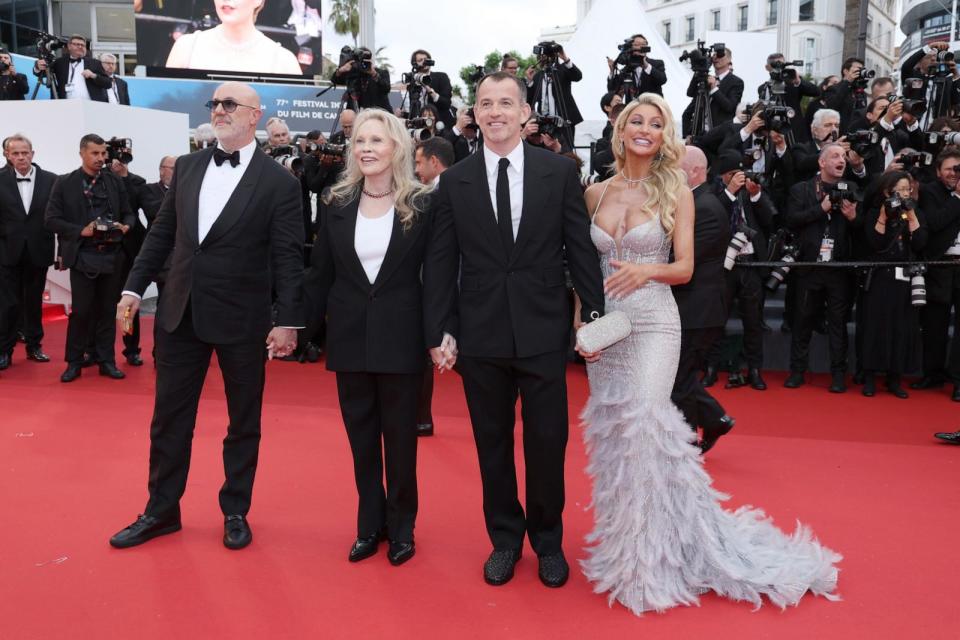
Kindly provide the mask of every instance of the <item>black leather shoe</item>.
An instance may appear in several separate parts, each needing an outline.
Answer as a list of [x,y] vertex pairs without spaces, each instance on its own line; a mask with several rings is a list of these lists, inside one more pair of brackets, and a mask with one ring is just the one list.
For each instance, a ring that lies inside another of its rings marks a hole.
[[832,381],[828,392],[835,393],[845,393],[847,389],[845,381],[845,374],[841,372],[836,372],[832,374]]
[[784,388],[797,388],[805,384],[805,378],[804,373],[800,372],[792,372],[786,379],[784,383]]
[[889,392],[898,398],[903,399],[908,399],[909,395],[907,391],[902,388],[899,383],[894,384],[888,384],[887,388]]
[[415,554],[415,545],[413,541],[407,542],[398,542],[390,541],[387,556],[390,563],[395,566],[399,566],[412,558]]
[[99,364],[99,374],[102,376],[108,377],[112,379],[125,379],[125,374],[112,363],[104,362]]
[[42,351],[41,347],[38,347],[34,349],[28,349],[26,356],[27,360],[31,360],[40,363],[46,363],[51,361],[50,357]]
[[161,520],[155,517],[141,514],[136,521],[113,536],[109,541],[110,545],[116,548],[126,548],[139,545],[156,537],[176,532],[182,528],[180,520]]
[[239,550],[249,545],[252,540],[252,532],[248,523],[244,515],[230,515],[225,517],[223,544],[228,548],[234,550]]
[[81,376],[82,370],[81,365],[77,364],[69,364],[61,376],[60,380],[64,383],[72,382]]
[[126,362],[131,366],[139,367],[144,364],[139,354],[132,354],[127,356],[126,357]]
[[484,565],[484,579],[486,583],[495,586],[499,586],[505,584],[511,580],[514,574],[514,570],[515,564],[519,561],[522,556],[522,549],[509,550],[494,550],[490,555]]
[[725,390],[726,389],[738,388],[744,386],[748,383],[747,382],[741,372],[737,371],[728,375],[728,380],[725,386]]
[[713,430],[705,431],[700,443],[701,455],[712,449],[721,436],[725,435],[730,432],[736,423],[735,419],[729,415],[724,415],[720,420],[720,428]]
[[767,385],[762,377],[759,369],[750,369],[748,373],[748,381],[751,387],[756,390],[762,391],[767,389]]
[[865,383],[866,375],[863,371],[858,371],[853,375],[852,380],[855,385],[862,385]]
[[434,435],[434,427],[432,423],[423,423],[416,425],[417,435],[421,437],[429,437]]
[[872,374],[865,374],[863,383],[862,394],[866,397],[871,397],[875,396],[876,390],[875,376]]
[[569,567],[563,553],[559,553],[539,556],[539,565],[538,574],[541,581],[545,586],[553,588],[561,587],[567,582],[569,575]]
[[371,536],[357,538],[351,547],[348,557],[349,562],[358,562],[372,556],[377,552],[380,541],[386,539],[386,533],[384,529],[379,532]]
[[306,361],[310,363],[314,363],[318,362],[321,352],[320,348],[312,342],[308,342],[304,349],[303,356]]
[[11,363],[11,356],[9,353],[0,354],[0,370],[4,370],[10,367]]
[[960,445],[960,431],[949,433],[934,433],[935,437],[946,442],[957,445]]
[[910,384],[909,387],[915,390],[925,390],[941,388],[945,385],[944,379],[930,376],[924,376],[923,378]]
[[951,398],[953,402],[960,402],[960,385],[955,385],[952,393]]
[[708,388],[712,386],[716,383],[717,379],[717,371],[716,367],[708,366],[702,379],[701,380],[703,387]]

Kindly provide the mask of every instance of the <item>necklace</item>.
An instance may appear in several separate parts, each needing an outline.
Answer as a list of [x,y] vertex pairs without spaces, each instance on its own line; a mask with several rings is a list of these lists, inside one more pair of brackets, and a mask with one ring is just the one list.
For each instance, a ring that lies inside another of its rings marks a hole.
[[393,193],[395,189],[391,188],[390,190],[380,193],[373,193],[363,188],[362,190],[363,194],[371,198],[378,199],[385,197]]
[[620,174],[624,181],[630,184],[639,184],[647,181],[652,178],[652,174],[636,179],[632,179],[627,177],[624,170],[621,170]]

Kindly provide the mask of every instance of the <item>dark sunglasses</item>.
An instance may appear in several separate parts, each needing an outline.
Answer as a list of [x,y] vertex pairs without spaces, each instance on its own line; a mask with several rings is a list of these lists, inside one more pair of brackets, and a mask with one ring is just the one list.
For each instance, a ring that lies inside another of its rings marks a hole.
[[212,112],[216,111],[217,107],[221,106],[226,113],[232,113],[236,111],[237,107],[244,107],[252,109],[256,109],[256,107],[241,104],[230,98],[223,100],[216,100],[218,99],[211,100],[205,103],[205,106]]

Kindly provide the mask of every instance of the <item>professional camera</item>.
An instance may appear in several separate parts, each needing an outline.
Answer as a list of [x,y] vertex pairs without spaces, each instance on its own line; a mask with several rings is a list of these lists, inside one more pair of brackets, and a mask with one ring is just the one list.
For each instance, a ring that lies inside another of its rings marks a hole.
[[926,272],[926,265],[920,264],[913,264],[904,269],[904,274],[910,277],[911,295],[911,304],[918,307],[927,305],[927,301],[924,275]]
[[373,65],[372,54],[369,50],[354,49],[349,46],[344,46],[341,50],[340,54],[339,65],[341,67],[349,62],[353,62],[354,66],[350,73],[354,74],[369,73]]
[[123,238],[123,230],[116,226],[110,217],[99,216],[95,219],[92,239],[97,249],[102,250],[112,245],[116,245],[122,242]]
[[935,60],[927,69],[927,77],[942,77],[952,75],[953,72],[950,63],[955,62],[955,53],[948,51],[937,51],[935,55]]
[[0,74],[2,74],[6,72],[10,67],[10,65],[2,61],[0,61]]
[[343,158],[345,155],[347,149],[347,145],[331,144],[332,143],[316,144],[313,145],[317,148],[316,154],[322,156],[327,156]]
[[533,47],[532,54],[538,58],[556,58],[563,50],[562,46],[554,41],[542,41]]
[[738,230],[731,239],[728,245],[724,261],[724,268],[731,271],[735,265],[736,259],[744,248],[756,235],[757,231],[749,227],[745,224],[741,224]]
[[270,150],[270,156],[273,158],[282,166],[295,176],[298,177],[303,174],[303,162],[299,155],[297,148],[292,145],[284,145],[275,147]]
[[877,131],[869,129],[859,130],[847,133],[845,137],[846,141],[850,144],[851,149],[864,158],[871,157],[879,148],[880,137]]
[[538,133],[542,135],[545,134],[554,138],[558,138],[561,130],[570,125],[570,122],[556,115],[546,115],[534,114],[533,120],[538,127]]
[[770,63],[770,81],[774,83],[792,82],[796,80],[798,75],[796,67],[803,67],[805,63],[801,60],[788,61],[778,60]]
[[619,54],[615,60],[615,64],[635,68],[644,64],[646,55],[651,51],[651,47],[647,46],[640,47],[637,51],[633,49],[633,38],[627,38],[622,44],[618,45]]
[[66,46],[68,40],[43,32],[38,32],[38,36],[36,41],[37,55],[38,58],[46,60],[48,64],[52,64],[55,59],[54,53]]
[[774,104],[769,104],[763,109],[762,116],[765,124],[764,128],[768,130],[783,133],[791,129],[790,123],[796,114],[793,108],[786,106]]
[[479,131],[479,126],[477,123],[474,109],[475,108],[471,107],[466,111],[466,115],[471,118],[472,122],[466,125],[465,124],[465,128],[471,129],[475,131]]
[[940,144],[947,145],[960,145],[960,132],[956,132],[952,131],[948,132],[943,132],[931,131],[924,134],[926,142],[931,146],[935,146]]
[[108,163],[116,160],[123,164],[128,164],[133,161],[132,150],[132,140],[128,138],[118,138],[114,137],[106,142],[108,157]]
[[933,163],[933,155],[927,152],[920,152],[916,151],[914,152],[904,153],[900,154],[899,159],[904,171],[910,172],[915,169],[931,167]]
[[766,177],[764,173],[750,170],[744,170],[743,172],[745,179],[749,180],[759,185],[764,186],[766,181]]
[[[768,278],[764,285],[766,290],[772,293],[776,292],[780,286],[785,280],[791,269],[790,265],[785,265],[772,268]],[[785,244],[780,259],[781,262],[792,263],[796,261],[800,251],[799,247],[793,244]]]
[[860,68],[853,82],[854,87],[864,89],[867,87],[869,80],[874,79],[877,71],[864,68]]
[[689,51],[684,50],[679,58],[680,62],[690,61],[692,72],[696,73],[708,74],[714,57],[723,57],[726,53],[726,48],[724,43],[716,43],[709,46],[705,46],[705,41],[698,40],[697,47]]
[[915,210],[917,206],[916,202],[910,198],[903,198],[895,193],[885,200],[884,207],[888,221],[893,226],[899,224],[906,220],[907,212],[911,210]]
[[432,137],[431,129],[434,124],[433,118],[428,118],[419,117],[405,120],[405,124],[410,133],[412,138],[416,141],[420,141],[428,139]]
[[842,205],[844,201],[856,203],[860,201],[860,195],[856,190],[855,186],[844,181],[839,181],[829,190],[828,195],[831,203],[834,209],[839,209]]
[[411,85],[415,85],[419,87],[427,86],[431,85],[430,67],[435,66],[435,61],[429,58],[424,60],[421,66],[413,65],[411,72],[402,74],[401,80],[404,84]]
[[913,99],[903,96],[899,96],[895,93],[891,93],[884,97],[891,103],[892,103],[898,100],[902,102],[904,112],[916,117],[920,117],[927,109],[927,101],[923,99]]

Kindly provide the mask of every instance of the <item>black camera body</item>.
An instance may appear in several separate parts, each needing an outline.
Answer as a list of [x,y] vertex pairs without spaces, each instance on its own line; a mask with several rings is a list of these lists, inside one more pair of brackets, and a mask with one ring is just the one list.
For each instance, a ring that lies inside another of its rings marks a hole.
[[94,224],[92,240],[98,250],[103,250],[108,247],[115,246],[121,243],[124,235],[122,229],[116,226],[114,222],[110,217],[99,216],[95,219]]
[[839,210],[844,202],[851,202],[856,203],[860,201],[860,195],[857,191],[855,186],[843,181],[839,181],[829,190],[828,195],[832,206],[834,210]]
[[890,93],[885,96],[888,101],[892,103],[898,100],[902,102],[904,112],[916,117],[920,117],[927,109],[927,102],[925,99],[911,98],[904,96],[899,96],[895,93]]
[[0,74],[6,73],[10,68],[10,65],[2,61],[0,61]]
[[554,41],[542,41],[533,47],[532,54],[538,58],[556,58],[561,53],[563,49],[561,45]]
[[791,126],[791,121],[796,114],[793,108],[783,105],[769,104],[765,106],[762,115],[766,129],[780,133],[784,133],[790,130]]
[[927,69],[926,74],[928,78],[941,78],[952,75],[951,63],[955,62],[956,54],[949,51],[941,51],[937,50],[934,61]]
[[871,69],[861,68],[853,82],[854,88],[860,90],[865,90],[870,80],[876,77],[876,71]]
[[796,80],[798,76],[797,67],[803,67],[804,63],[802,60],[796,60],[790,61],[778,60],[770,64],[770,81],[776,83],[780,83],[788,81],[792,82]]
[[926,152],[915,151],[907,153],[900,154],[899,160],[903,167],[904,171],[910,172],[916,169],[931,167],[933,163],[933,154]]
[[301,176],[303,172],[303,162],[300,157],[299,150],[293,145],[284,145],[275,147],[270,150],[270,156],[286,169],[292,174],[297,177]]
[[431,76],[429,71],[425,72],[415,70],[408,73],[403,73],[401,77],[402,83],[418,88],[431,85]]
[[315,144],[316,149],[315,153],[322,156],[328,156],[340,158],[344,158],[347,148],[347,144],[337,144],[325,143],[323,144]]
[[615,61],[616,64],[627,67],[631,67],[631,71],[637,67],[643,65],[647,54],[651,51],[651,47],[647,46],[640,47],[638,51],[633,49],[633,38],[628,38],[622,44],[618,45],[619,53]]
[[125,165],[133,161],[132,148],[133,144],[131,139],[127,138],[120,138],[114,137],[106,141],[106,145],[108,157],[108,163],[116,160]]
[[705,46],[705,41],[698,40],[697,47],[689,51],[684,50],[679,58],[680,62],[690,61],[692,71],[696,74],[708,74],[714,58],[723,57],[726,53],[726,48],[724,43],[715,43],[709,46]]
[[373,62],[373,57],[370,51],[352,48],[349,46],[344,46],[340,53],[339,66],[343,66],[349,62],[353,62],[354,66],[350,75],[366,73],[369,73],[372,68]]
[[55,52],[65,47],[68,42],[66,39],[43,32],[38,32],[36,43],[37,53],[37,57],[44,60],[51,65],[55,59]]
[[875,130],[869,129],[859,130],[847,133],[845,137],[847,142],[850,143],[851,149],[864,158],[871,157],[875,152],[879,151],[880,136]]
[[477,123],[474,109],[475,108],[471,107],[466,111],[466,115],[471,118],[472,122],[466,125],[465,124],[465,128],[474,130],[475,131],[479,131],[479,126]]
[[556,115],[545,115],[535,114],[533,120],[537,125],[539,134],[545,134],[554,138],[558,138],[561,130],[570,125],[570,122]]
[[751,170],[745,170],[741,173],[743,173],[746,179],[751,181],[761,186],[765,185],[766,177],[764,173]]
[[485,68],[480,65],[474,65],[474,70],[468,74],[466,79],[469,84],[475,85],[483,79],[486,74]]
[[906,220],[907,211],[915,210],[917,204],[912,198],[903,198],[898,194],[894,193],[884,201],[884,207],[889,224],[899,224]]

